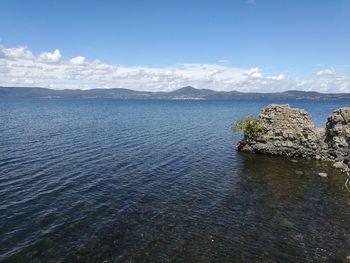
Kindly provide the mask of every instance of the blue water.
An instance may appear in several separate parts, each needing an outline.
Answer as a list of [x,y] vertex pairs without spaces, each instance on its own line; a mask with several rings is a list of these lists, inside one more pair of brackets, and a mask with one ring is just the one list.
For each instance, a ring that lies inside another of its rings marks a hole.
[[[234,121],[247,114],[257,115],[260,109],[270,102],[194,101],[129,101],[107,100],[0,100],[0,261],[11,262],[160,262],[169,261],[224,262],[237,261],[241,262],[262,261],[272,262],[305,261],[331,262],[344,260],[350,253],[350,195],[344,188],[344,177],[325,163],[313,161],[237,153],[234,147],[242,136],[231,132],[231,126]],[[299,102],[288,102],[291,106],[303,108],[310,112],[316,125],[323,127],[329,114],[341,106],[349,106],[349,102]],[[318,177],[317,172],[328,172],[328,178]]]

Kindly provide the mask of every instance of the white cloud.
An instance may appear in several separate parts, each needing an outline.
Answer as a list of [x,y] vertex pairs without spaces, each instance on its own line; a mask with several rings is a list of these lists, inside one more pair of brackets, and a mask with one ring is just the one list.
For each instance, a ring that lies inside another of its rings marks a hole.
[[85,62],[86,58],[82,56],[78,56],[73,58],[70,60],[70,62],[71,64],[76,65],[83,65]]
[[251,78],[253,78],[257,79],[262,77],[262,73],[260,69],[256,67],[254,68],[252,68],[244,72],[245,75]]
[[65,61],[58,49],[51,53],[47,52],[34,56],[31,51],[24,47],[16,48],[5,48],[0,46],[0,86],[11,86],[46,87],[58,89],[123,88],[148,91],[168,91],[190,85],[194,87],[228,91],[232,90],[262,92],[274,92],[294,89],[311,91],[332,92],[350,92],[350,78],[346,76],[338,76],[333,68],[317,72],[320,77],[313,79],[295,79],[289,78],[280,73],[273,75],[266,75],[259,67],[253,67],[249,69],[229,66],[225,64],[202,64],[198,63],[184,64],[176,64],[172,66],[160,68],[135,66],[131,67],[106,64],[98,60],[88,61],[84,56],[78,56]]
[[266,77],[271,79],[274,80],[283,80],[284,79],[284,75],[282,74],[280,74],[276,76]]
[[56,49],[53,53],[47,52],[41,53],[38,58],[39,60],[40,61],[46,63],[59,63],[61,60],[61,55],[60,50]]
[[337,74],[335,69],[333,68],[328,68],[330,69],[325,69],[321,70],[316,73],[317,76],[335,76]]
[[31,51],[26,48],[28,47],[19,47],[15,48],[8,48],[2,49],[2,52],[3,56],[9,59],[33,59],[34,56],[33,55]]

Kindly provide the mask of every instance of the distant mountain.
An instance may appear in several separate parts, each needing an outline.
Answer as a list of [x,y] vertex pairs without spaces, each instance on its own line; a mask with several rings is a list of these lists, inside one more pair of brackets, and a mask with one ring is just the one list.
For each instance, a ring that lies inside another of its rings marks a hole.
[[235,91],[231,91],[227,92],[223,91],[215,91],[207,89],[198,89],[191,87],[184,87],[174,91],[168,92],[151,92],[137,91],[128,89],[116,88],[111,89],[69,90],[56,90],[44,88],[12,87],[0,87],[0,98],[22,98],[51,99],[61,99],[65,98],[70,99],[155,99],[184,100],[267,100],[350,100],[350,93],[338,93],[330,94],[314,92],[309,92],[292,90],[283,92],[269,93],[247,93]]

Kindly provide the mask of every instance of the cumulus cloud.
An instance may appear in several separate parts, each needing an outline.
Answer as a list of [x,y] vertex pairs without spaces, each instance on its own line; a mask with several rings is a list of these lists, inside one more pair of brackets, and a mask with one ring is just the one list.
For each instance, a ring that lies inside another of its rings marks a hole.
[[272,92],[283,91],[292,89],[312,91],[331,92],[350,92],[350,78],[345,76],[338,76],[333,68],[317,72],[318,78],[306,80],[288,78],[281,74],[266,75],[259,67],[245,68],[234,67],[226,64],[202,64],[198,63],[176,64],[172,66],[160,68],[136,66],[130,67],[106,64],[98,60],[89,61],[83,56],[74,57],[68,60],[62,60],[62,56],[58,48],[53,52],[45,52],[35,56],[26,47],[12,48],[5,48],[0,46],[0,86],[12,86],[45,87],[57,89],[80,89],[103,88],[125,88],[148,91],[168,91],[187,86],[227,91],[236,90],[250,92]]
[[71,59],[70,58],[70,63],[74,65],[83,65],[85,62],[86,58],[82,56],[79,56],[75,57]]
[[0,55],[2,54],[4,58],[5,57],[9,59],[33,59],[34,57],[31,51],[26,47],[18,47],[14,48],[6,48],[1,50]]
[[57,49],[53,51],[55,52],[49,53],[51,52],[44,52],[39,55],[39,58],[38,56],[39,61],[46,63],[59,63],[61,60],[61,55],[60,50]]
[[256,67],[254,68],[252,68],[244,72],[245,75],[251,78],[258,79],[262,77],[262,73],[260,69]]
[[333,68],[328,68],[330,69],[325,69],[321,70],[316,73],[317,76],[335,76],[337,74],[335,69]]

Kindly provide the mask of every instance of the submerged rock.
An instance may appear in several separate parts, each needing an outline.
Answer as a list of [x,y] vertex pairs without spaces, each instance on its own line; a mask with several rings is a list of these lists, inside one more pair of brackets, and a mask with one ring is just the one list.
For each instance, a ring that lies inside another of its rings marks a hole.
[[[350,108],[342,108],[335,111],[332,115],[328,117],[326,128],[319,128],[315,127],[312,121],[311,115],[302,109],[295,108],[291,108],[286,104],[270,104],[261,111],[259,118],[262,122],[265,128],[266,132],[262,134],[257,134],[251,138],[246,137],[237,145],[237,149],[241,151],[248,151],[266,154],[310,158],[321,160],[329,160],[346,164],[350,164],[350,152],[349,148],[350,136]],[[337,164],[337,167],[341,165]]]
[[325,178],[326,176],[327,178],[327,173],[321,172],[319,172],[318,175]]

